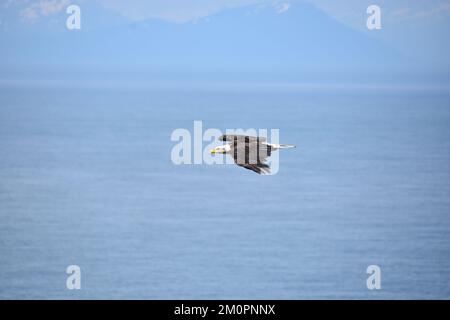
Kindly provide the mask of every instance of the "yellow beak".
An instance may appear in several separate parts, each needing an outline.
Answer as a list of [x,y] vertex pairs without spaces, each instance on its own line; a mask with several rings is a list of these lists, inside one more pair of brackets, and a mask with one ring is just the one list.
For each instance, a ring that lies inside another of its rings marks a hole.
[[212,149],[210,150],[211,154],[215,154],[216,152],[216,150],[214,149]]

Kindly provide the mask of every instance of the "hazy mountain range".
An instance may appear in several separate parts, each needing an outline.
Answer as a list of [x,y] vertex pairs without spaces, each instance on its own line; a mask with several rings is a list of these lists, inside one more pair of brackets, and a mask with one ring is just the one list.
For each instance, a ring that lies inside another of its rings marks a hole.
[[192,73],[226,74],[263,73],[274,73],[296,78],[306,76],[339,74],[351,80],[362,75],[367,78],[387,74],[404,74],[413,70],[426,70],[427,66],[422,60],[406,55],[377,37],[344,24],[310,3],[302,2],[290,4],[284,7],[270,5],[260,6],[250,5],[230,8],[197,20],[180,23],[175,23],[159,19],[148,19],[133,21],[106,9],[97,2],[83,3],[82,30],[69,31],[65,27],[66,12],[62,11],[49,18],[30,23],[17,22],[5,15],[3,19],[9,25],[1,30],[2,49],[0,53],[1,64],[6,73],[12,70],[39,68],[78,70],[153,70]]

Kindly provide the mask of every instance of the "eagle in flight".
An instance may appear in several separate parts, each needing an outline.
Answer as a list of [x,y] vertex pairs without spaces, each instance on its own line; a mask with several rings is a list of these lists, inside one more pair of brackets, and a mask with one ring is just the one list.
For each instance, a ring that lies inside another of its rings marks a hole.
[[242,135],[227,135],[219,136],[219,141],[225,141],[230,142],[222,146],[218,146],[211,150],[211,154],[229,154],[233,157],[234,161],[237,165],[253,171],[259,174],[270,174],[270,167],[266,162],[267,158],[270,157],[272,152],[280,149],[295,148],[295,145],[281,144],[271,144],[266,142],[266,138]]

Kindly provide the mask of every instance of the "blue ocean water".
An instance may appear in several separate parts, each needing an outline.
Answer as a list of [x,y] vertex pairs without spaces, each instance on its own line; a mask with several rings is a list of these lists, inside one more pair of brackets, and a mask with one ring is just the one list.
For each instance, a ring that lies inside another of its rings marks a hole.
[[[99,89],[3,86],[0,90],[0,298],[60,299],[275,299],[346,298],[381,299],[450,298],[450,95],[433,92],[406,90],[344,91],[244,88],[233,88]],[[261,176],[233,165],[174,165],[169,157],[172,149],[171,132],[177,128],[193,130],[194,120],[202,120],[204,128],[279,128],[282,143],[297,144],[297,149],[284,150],[280,156],[280,170],[275,176]],[[81,290],[67,290],[65,269],[72,263],[81,267]],[[382,290],[368,290],[366,268],[370,265],[381,266]]]

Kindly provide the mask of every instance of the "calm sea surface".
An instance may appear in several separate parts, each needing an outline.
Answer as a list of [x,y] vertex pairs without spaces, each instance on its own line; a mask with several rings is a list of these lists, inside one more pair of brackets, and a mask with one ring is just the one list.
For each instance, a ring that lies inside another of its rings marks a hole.
[[[0,298],[61,299],[107,298],[158,299],[205,299],[395,298],[450,298],[450,96],[429,92],[364,91],[355,93],[334,91],[257,88],[125,90],[26,88],[0,87]],[[193,120],[203,120],[203,128],[279,128],[282,143],[297,144],[297,149],[283,150],[280,156],[280,170],[275,176],[261,176],[233,165],[174,165],[169,157],[175,143],[169,139],[175,128],[193,129]],[[382,290],[369,291],[366,286],[366,267],[377,264],[382,269]],[[66,290],[66,267],[80,265],[82,290]]]

